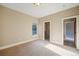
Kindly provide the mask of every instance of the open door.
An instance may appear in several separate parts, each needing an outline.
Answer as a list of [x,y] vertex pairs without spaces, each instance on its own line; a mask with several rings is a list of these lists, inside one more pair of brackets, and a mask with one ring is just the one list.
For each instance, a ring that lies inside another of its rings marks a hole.
[[64,45],[65,45],[69,46],[77,48],[76,47],[76,42],[75,44],[76,40],[76,18],[73,18],[69,19],[65,19],[64,22]]
[[44,39],[49,41],[50,39],[50,22],[45,22],[45,30],[44,35]]

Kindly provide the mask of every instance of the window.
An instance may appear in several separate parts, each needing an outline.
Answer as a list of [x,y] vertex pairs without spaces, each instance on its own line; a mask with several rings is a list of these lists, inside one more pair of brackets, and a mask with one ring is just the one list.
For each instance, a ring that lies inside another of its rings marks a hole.
[[37,26],[34,22],[32,25],[32,35],[36,35],[37,33]]

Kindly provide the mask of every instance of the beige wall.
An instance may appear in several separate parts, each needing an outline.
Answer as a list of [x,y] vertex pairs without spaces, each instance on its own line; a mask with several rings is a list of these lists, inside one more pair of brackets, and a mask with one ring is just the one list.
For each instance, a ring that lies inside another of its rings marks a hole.
[[37,39],[38,37],[39,36],[33,37],[32,36],[32,23],[37,23],[37,27],[38,25],[38,20],[35,18],[31,16],[18,12],[2,6],[0,6],[0,47],[3,46],[12,44],[24,41]]
[[[79,15],[79,6],[76,7],[63,11],[50,15],[43,17],[38,20],[40,20],[39,24],[40,22],[39,29],[39,35],[40,39],[44,39],[44,22],[46,21],[50,21],[50,41],[54,43],[56,43],[62,45],[63,45],[63,30],[62,26],[63,28],[63,23],[62,23],[64,18],[73,16],[78,15]],[[79,45],[78,43],[77,45]],[[79,39],[78,38],[78,40],[79,40]]]
[[[40,18],[39,21],[35,18],[31,16],[18,12],[2,6],[0,6],[0,47],[3,46],[4,46],[20,42],[25,41],[36,39],[38,39],[38,36],[39,34],[40,39],[44,39],[44,22],[45,22],[49,21],[50,23],[50,41],[58,44],[63,45],[63,28],[62,30],[63,24],[62,23],[64,18],[69,17],[76,16],[74,15],[79,15],[79,6],[73,8],[63,11],[50,15]],[[38,29],[39,27],[38,33],[39,31],[38,35],[37,36],[32,36],[32,23],[34,23],[34,22],[37,23],[38,27],[39,25]],[[77,39],[77,44],[79,40],[79,39],[77,36],[78,41]],[[79,35],[78,33],[79,33],[78,29],[76,30],[78,31],[77,35]],[[79,44],[76,45],[79,47]],[[79,25],[78,22],[77,25]]]

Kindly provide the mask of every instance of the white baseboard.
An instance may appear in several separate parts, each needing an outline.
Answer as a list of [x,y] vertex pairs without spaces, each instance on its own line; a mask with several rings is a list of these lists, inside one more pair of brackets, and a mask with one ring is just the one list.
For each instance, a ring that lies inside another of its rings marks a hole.
[[7,48],[14,47],[14,46],[22,44],[33,41],[34,40],[35,40],[37,39],[32,39],[32,40],[28,40],[16,43],[15,43],[8,45],[0,47],[0,50],[6,49]]
[[62,43],[54,41],[50,41],[50,42],[63,46],[63,43],[61,42]]

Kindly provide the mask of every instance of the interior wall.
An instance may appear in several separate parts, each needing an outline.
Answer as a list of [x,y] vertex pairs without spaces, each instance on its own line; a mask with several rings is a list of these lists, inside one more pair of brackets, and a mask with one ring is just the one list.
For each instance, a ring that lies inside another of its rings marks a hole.
[[[44,39],[44,33],[43,35],[44,29],[44,22],[50,20],[51,24],[50,25],[50,42],[52,42],[58,44],[63,45],[63,19],[67,17],[76,16],[74,15],[79,15],[79,6],[78,6],[71,8],[57,13],[43,17],[38,20],[40,20],[39,24],[40,22],[39,28],[40,26],[39,31],[40,31],[39,35],[40,39]],[[77,39],[79,40],[78,37]],[[78,43],[77,45],[79,45]]]
[[37,35],[33,37],[32,34],[32,23],[36,23],[37,25],[37,29],[38,27],[38,20],[35,18],[26,14],[21,13],[17,11],[12,10],[8,8],[1,6],[0,7],[0,47],[3,46],[12,44],[20,42],[25,41],[31,40],[38,39],[38,33]]
[[[0,44],[2,44],[2,41],[1,43],[2,39],[2,19],[0,19]],[[0,18],[2,17],[1,13],[2,15],[2,10],[0,6]]]

